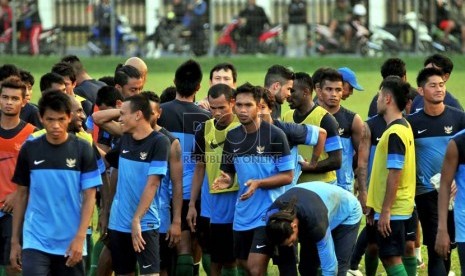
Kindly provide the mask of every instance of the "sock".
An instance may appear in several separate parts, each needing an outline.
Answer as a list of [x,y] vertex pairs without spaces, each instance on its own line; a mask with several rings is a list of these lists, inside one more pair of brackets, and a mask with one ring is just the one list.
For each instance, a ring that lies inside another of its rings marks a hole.
[[97,272],[97,268],[100,255],[102,250],[104,246],[104,243],[99,239],[95,244],[93,248],[92,254],[90,260],[90,271],[88,275],[91,276],[95,276]]
[[0,276],[5,276],[6,274],[5,270],[5,266],[1,265],[3,266],[0,266]]
[[240,276],[246,276],[247,274],[244,268],[240,267],[237,267],[237,275]]
[[211,274],[210,266],[211,262],[211,255],[206,253],[204,254],[202,254],[202,266],[206,274],[209,275]]
[[402,259],[407,275],[412,276],[416,276],[417,268],[417,257],[415,256],[404,256],[406,257],[402,257]]
[[237,276],[238,274],[237,268],[235,267],[231,268],[227,268],[223,267],[221,273],[222,276]]
[[365,263],[366,275],[369,276],[375,276],[376,274],[379,261],[379,260],[377,256],[372,256],[368,253],[366,253],[365,256]]
[[403,264],[399,264],[389,267],[385,268],[386,271],[388,276],[406,276],[408,275]]
[[421,262],[424,260],[422,260],[421,251],[421,246],[417,248],[415,248],[415,254],[417,259]]
[[176,271],[175,275],[180,276],[190,276],[194,275],[193,272],[193,268],[194,264],[193,263],[193,259],[192,255],[188,254],[182,254],[184,255],[179,255],[177,259]]
[[[200,263],[195,263],[193,266],[193,275],[195,276],[199,276]],[[210,273],[206,274],[209,275],[209,274]]]

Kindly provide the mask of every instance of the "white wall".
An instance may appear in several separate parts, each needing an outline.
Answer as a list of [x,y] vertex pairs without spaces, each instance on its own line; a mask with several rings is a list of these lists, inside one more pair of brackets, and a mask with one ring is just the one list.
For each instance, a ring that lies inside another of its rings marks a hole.
[[386,22],[386,10],[387,0],[369,0],[369,16],[370,16],[369,20],[370,24],[369,29],[374,29],[372,28],[376,26],[380,27],[384,26]]
[[38,0],[38,8],[42,23],[42,27],[43,29],[47,29],[52,28],[55,24],[55,9],[54,0]]

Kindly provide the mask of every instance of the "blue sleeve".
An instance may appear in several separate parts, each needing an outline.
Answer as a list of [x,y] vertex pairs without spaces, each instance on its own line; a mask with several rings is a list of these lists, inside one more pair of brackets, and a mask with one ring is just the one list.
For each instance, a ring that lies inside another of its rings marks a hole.
[[291,123],[281,122],[282,127],[280,127],[285,133],[289,143],[290,147],[297,145],[308,145],[312,146],[316,144],[318,140],[319,134],[319,127],[314,126],[310,125]]
[[341,139],[339,135],[338,128],[338,124],[336,120],[332,115],[328,113],[322,119],[320,126],[327,131],[327,136],[325,144],[325,151],[328,152],[334,151],[343,149],[342,148],[342,144]]
[[85,123],[87,130],[93,131],[94,127],[94,124],[92,116],[88,116]]
[[323,276],[330,275],[332,276],[337,274],[338,268],[338,264],[335,252],[334,242],[333,241],[330,228],[328,227],[325,235],[323,239],[317,242],[316,244],[321,265],[322,274]]
[[168,138],[164,135],[160,133],[160,137],[157,140],[153,148],[154,152],[149,168],[148,175],[156,175],[165,176],[167,172],[168,166],[168,158],[171,144]]
[[230,133],[228,133],[226,137],[225,143],[223,149],[222,158],[222,162],[220,166],[220,169],[225,172],[233,174],[236,173],[235,166],[234,167],[233,150],[230,142],[230,139],[228,139]]
[[291,156],[289,144],[285,135],[280,129],[276,134],[273,140],[273,152],[277,153],[275,156],[275,160],[276,166],[280,172],[291,170],[295,170],[295,163]]
[[392,132],[389,136],[388,141],[388,148],[387,165],[387,169],[402,169],[404,165],[405,157],[405,153],[406,149],[404,144],[400,137],[396,134]]

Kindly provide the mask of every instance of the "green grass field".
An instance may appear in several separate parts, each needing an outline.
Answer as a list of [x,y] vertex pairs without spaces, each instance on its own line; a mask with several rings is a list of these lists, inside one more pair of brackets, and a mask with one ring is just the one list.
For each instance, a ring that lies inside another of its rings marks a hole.
[[[257,57],[246,56],[244,57],[220,58],[201,58],[197,59],[202,66],[204,74],[202,85],[198,98],[203,98],[206,94],[209,84],[209,71],[215,64],[226,61],[234,63],[238,70],[238,85],[247,81],[257,85],[263,85],[264,76],[268,67],[274,64],[280,64],[291,67],[296,71],[303,71],[311,74],[318,68],[323,66],[335,68],[345,66],[349,67],[356,72],[358,82],[364,87],[365,91],[361,92],[354,91],[354,95],[342,103],[345,107],[359,113],[362,119],[366,119],[368,108],[372,98],[376,93],[381,80],[380,67],[385,58],[333,57],[311,57],[299,59],[278,58],[273,56]],[[171,58],[169,59],[147,60],[149,74],[145,88],[159,93],[166,87],[173,85],[174,73],[178,65],[188,58]],[[10,57],[0,56],[0,65],[7,63],[12,63],[32,73],[37,81],[34,87],[33,101],[36,102],[40,95],[39,86],[40,76],[49,71],[53,64],[59,61],[59,57]],[[451,56],[454,63],[454,70],[446,86],[463,105],[465,104],[465,94],[463,84],[465,77],[465,56]],[[97,58],[82,58],[83,64],[92,77],[97,78],[104,76],[113,75],[114,69],[118,63],[123,63],[125,58]],[[407,77],[412,85],[416,86],[416,75],[423,65],[424,57],[414,57],[406,56],[401,58],[407,63]],[[454,251],[452,262],[452,270],[460,275],[460,269],[456,252]],[[270,266],[269,275],[278,275],[277,269]],[[418,275],[427,275],[426,269],[420,270]],[[427,255],[424,247],[422,256],[426,260]],[[379,273],[386,275],[380,264]],[[284,112],[288,109],[287,103],[283,107]],[[362,261],[362,271],[364,270]]]

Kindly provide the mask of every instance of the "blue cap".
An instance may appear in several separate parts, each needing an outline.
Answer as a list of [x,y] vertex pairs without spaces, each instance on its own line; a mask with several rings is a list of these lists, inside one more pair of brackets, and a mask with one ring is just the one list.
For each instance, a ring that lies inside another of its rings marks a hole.
[[363,91],[363,87],[358,84],[355,73],[349,68],[347,67],[342,67],[338,69],[338,72],[342,75],[343,79],[343,81],[347,82],[355,89],[359,91]]

